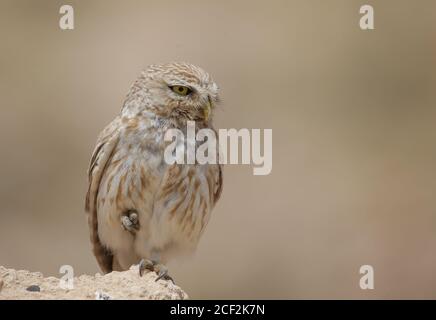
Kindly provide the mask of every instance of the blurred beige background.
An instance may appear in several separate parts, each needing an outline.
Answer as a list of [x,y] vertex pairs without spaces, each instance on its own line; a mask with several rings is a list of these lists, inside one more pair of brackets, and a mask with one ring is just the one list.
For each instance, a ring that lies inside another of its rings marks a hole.
[[[44,1],[0,0],[0,146],[0,265],[42,272],[47,275],[58,275],[60,265],[71,264],[77,274],[99,272],[91,252],[83,207],[87,181],[86,171],[97,134],[119,111],[125,94],[140,70],[148,64],[180,60],[200,65],[212,74],[221,87],[223,105],[214,122],[218,128],[273,128],[273,170],[270,176],[253,176],[250,166],[226,166],[224,192],[194,258],[170,263],[170,269],[176,280],[193,298],[436,298],[436,44],[436,2],[432,0],[408,1],[331,0],[265,1]],[[58,26],[59,9],[62,4],[72,4],[75,10],[75,31],[61,31]],[[359,266],[370,263],[375,269],[375,291],[362,291],[359,287]],[[375,9],[375,31],[361,31],[358,26],[362,4],[373,4]]]

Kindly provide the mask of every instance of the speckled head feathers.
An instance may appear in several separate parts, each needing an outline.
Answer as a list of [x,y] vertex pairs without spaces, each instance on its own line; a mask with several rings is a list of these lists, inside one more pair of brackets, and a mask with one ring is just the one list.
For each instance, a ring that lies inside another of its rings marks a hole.
[[[125,106],[126,112],[132,112],[137,113],[143,111],[152,112],[161,117],[178,118],[184,118],[188,120],[207,121],[212,117],[213,108],[219,102],[218,87],[209,74],[200,67],[188,63],[178,62],[174,62],[158,65],[151,65],[144,70],[132,87],[126,100]],[[173,90],[174,86],[186,87],[190,94],[182,95],[178,94]],[[209,114],[205,111],[209,107]]]

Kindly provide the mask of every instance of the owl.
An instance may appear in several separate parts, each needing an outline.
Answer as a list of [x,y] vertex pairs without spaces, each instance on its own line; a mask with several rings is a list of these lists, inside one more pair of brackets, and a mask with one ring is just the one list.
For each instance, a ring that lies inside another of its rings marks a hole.
[[155,271],[158,275],[157,279],[171,279],[165,266],[169,259],[188,254],[193,252],[210,218],[211,212],[221,195],[223,182],[222,169],[219,164],[181,164],[177,163],[169,164],[165,161],[164,152],[170,142],[164,136],[169,129],[178,129],[186,133],[187,121],[195,121],[195,130],[209,128],[213,130],[212,121],[214,110],[219,100],[217,86],[208,73],[196,66],[186,63],[170,63],[159,65],[152,65],[144,70],[130,88],[119,115],[100,133],[92,156],[88,172],[89,185],[86,197],[86,209],[93,252],[100,267],[104,273],[126,270],[138,263],[140,275],[146,270]]

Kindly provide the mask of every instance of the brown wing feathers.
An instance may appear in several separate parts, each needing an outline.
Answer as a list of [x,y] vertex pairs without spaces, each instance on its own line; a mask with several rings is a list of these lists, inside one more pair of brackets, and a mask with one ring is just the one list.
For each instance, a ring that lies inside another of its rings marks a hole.
[[118,136],[112,136],[98,144],[92,156],[88,173],[89,177],[89,185],[86,200],[85,208],[88,213],[88,221],[90,232],[90,238],[93,248],[93,252],[101,269],[105,274],[112,271],[113,256],[111,252],[102,245],[98,236],[97,201],[98,190],[100,182],[106,167],[109,162],[118,141]]

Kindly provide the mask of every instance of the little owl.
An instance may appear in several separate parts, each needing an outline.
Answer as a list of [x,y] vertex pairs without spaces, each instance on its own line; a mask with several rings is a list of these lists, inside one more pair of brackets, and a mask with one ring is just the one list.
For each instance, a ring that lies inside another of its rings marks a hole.
[[142,72],[129,91],[119,115],[101,132],[92,156],[88,173],[89,179],[89,186],[86,198],[86,207],[93,252],[103,272],[128,270],[132,264],[139,264],[140,275],[146,269],[154,271],[158,274],[158,279],[171,279],[164,264],[170,259],[184,253],[193,252],[208,221],[212,210],[222,191],[222,167],[218,164],[167,164],[164,157],[164,150],[171,142],[163,139],[168,129],[179,129],[186,134],[187,121],[195,121],[195,129],[212,128],[212,118],[214,107],[218,100],[218,87],[204,70],[191,64],[183,63],[170,63],[162,65],[152,65]]

